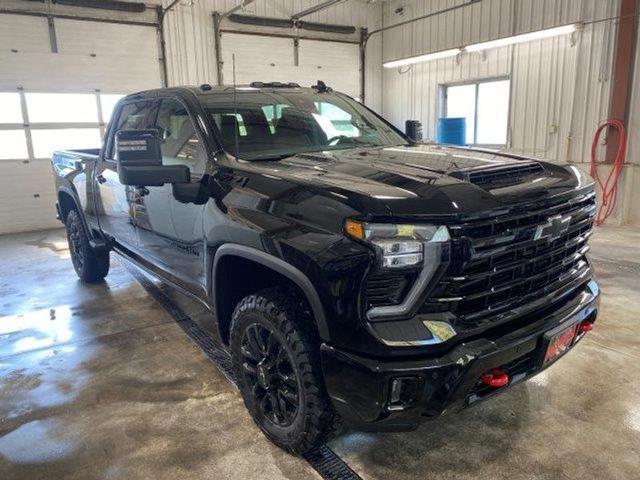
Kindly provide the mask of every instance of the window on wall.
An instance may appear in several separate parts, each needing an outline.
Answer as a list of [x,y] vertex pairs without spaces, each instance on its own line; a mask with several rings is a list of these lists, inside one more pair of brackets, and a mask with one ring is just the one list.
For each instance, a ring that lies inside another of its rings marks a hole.
[[97,122],[98,118],[97,104],[95,95],[91,94],[47,93],[26,93],[27,108],[29,115],[29,121],[33,123],[55,123],[78,122]]
[[502,80],[481,81],[469,83],[443,86],[441,90],[442,94],[441,104],[445,118],[457,118],[461,117],[466,119],[466,144],[503,145],[507,142],[510,83],[507,78]]
[[16,92],[0,92],[0,160],[16,159],[21,160],[29,158],[23,118],[20,94]]
[[0,93],[0,123],[6,124],[9,123],[18,124],[23,123],[23,119],[20,95],[19,93],[8,93]]
[[36,129],[32,130],[32,137],[34,153],[34,158],[49,158],[55,150],[76,149],[83,149],[100,148],[101,144],[100,131],[96,128],[62,128],[60,129]]
[[100,146],[101,138],[114,106],[123,95],[119,94],[85,93],[60,93],[16,91],[12,92],[0,92],[0,160],[27,160],[37,158],[49,158],[55,149],[70,149],[96,148]]
[[102,111],[102,115],[104,123],[109,123],[114,109],[117,103],[125,95],[117,94],[101,94],[100,97]]

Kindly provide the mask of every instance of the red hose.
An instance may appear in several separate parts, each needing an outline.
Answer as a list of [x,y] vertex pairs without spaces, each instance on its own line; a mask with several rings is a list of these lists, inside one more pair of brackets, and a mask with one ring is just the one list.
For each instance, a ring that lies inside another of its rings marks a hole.
[[[605,221],[613,212],[615,208],[618,185],[625,159],[627,134],[625,127],[619,120],[608,120],[598,128],[594,136],[591,149],[591,162],[590,175],[597,183],[601,191],[601,201],[595,221],[595,225],[602,225]],[[619,133],[618,146],[615,158],[610,172],[604,184],[600,178],[597,169],[596,152],[601,132],[608,127],[613,127],[617,129]]]

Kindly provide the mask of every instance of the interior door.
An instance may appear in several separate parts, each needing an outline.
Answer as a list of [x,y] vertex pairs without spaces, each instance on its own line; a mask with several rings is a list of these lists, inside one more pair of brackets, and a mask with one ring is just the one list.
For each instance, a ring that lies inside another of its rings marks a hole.
[[[98,187],[95,199],[96,213],[101,230],[114,238],[117,243],[128,249],[136,249],[139,243],[138,238],[139,223],[144,221],[145,216],[144,205],[137,204],[137,187],[122,185],[119,181],[115,156],[115,148],[112,140],[108,145],[103,157],[98,163],[95,176]],[[131,129],[143,129],[148,128],[150,116],[154,105],[154,101],[139,101],[123,104],[115,114],[116,122],[110,130],[109,137],[113,139],[116,131]]]
[[[184,203],[177,200],[171,184],[161,186],[150,186],[136,198],[139,204],[144,205],[146,220],[144,224],[139,224],[139,247],[154,264],[170,276],[172,280],[190,290],[201,290],[205,286],[203,216],[204,206],[192,202]],[[191,183],[195,186],[201,181],[205,169],[207,158],[203,144],[197,133],[192,120],[185,105],[178,98],[163,98],[160,103],[156,121],[151,128],[156,128],[160,133],[163,165],[187,165],[191,173]]]

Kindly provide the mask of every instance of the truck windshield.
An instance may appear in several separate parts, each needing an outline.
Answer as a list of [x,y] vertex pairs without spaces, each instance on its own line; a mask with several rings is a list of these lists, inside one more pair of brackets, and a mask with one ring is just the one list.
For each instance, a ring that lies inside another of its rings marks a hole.
[[[307,90],[268,91],[238,87],[235,104],[232,89],[218,93],[211,93],[200,97],[203,106],[217,128],[219,137],[224,149],[235,156],[247,160],[262,160],[283,158],[297,153],[338,150],[359,147],[389,146],[406,144],[407,140],[357,102],[345,96],[332,93],[318,93]],[[238,149],[236,153],[236,135]]]

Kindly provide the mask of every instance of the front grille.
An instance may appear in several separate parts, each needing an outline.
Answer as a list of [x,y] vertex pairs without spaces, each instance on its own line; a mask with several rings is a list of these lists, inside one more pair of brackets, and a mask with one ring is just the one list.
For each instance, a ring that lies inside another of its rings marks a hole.
[[[588,249],[586,242],[591,233],[595,208],[595,195],[591,193],[579,196],[567,201],[550,205],[533,205],[488,219],[472,221],[449,227],[454,243],[465,258],[452,266],[450,272],[432,292],[420,312],[450,311],[455,314],[457,329],[466,330],[486,327],[488,323],[498,323],[523,314],[571,292],[588,279],[589,265],[586,256]],[[548,230],[541,230],[553,217],[565,220],[557,238],[550,236],[537,237]]]

